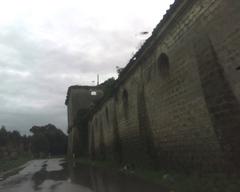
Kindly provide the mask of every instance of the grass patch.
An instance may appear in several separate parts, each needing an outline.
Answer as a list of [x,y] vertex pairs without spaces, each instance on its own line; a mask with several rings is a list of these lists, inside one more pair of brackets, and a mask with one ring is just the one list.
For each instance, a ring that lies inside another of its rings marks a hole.
[[28,161],[31,160],[31,157],[27,155],[25,156],[21,156],[15,159],[0,159],[0,173],[5,172],[18,167],[24,164]]
[[122,167],[120,165],[110,161],[92,161],[88,159],[76,159],[75,162],[83,164],[111,169],[111,170],[124,172],[126,174],[133,175],[140,178],[151,182],[156,183],[168,189],[172,192],[240,192],[240,175],[228,175],[224,173],[207,173],[203,174],[193,173],[188,173],[188,174],[180,172],[175,171],[163,170],[158,171],[149,169],[137,168],[133,171],[122,171]]
[[89,159],[79,158],[72,161],[74,161],[74,162],[86,165],[94,166],[99,167],[111,169],[117,171],[115,170],[119,170],[119,164],[116,163],[112,161],[93,161]]
[[186,174],[177,172],[169,171],[171,172],[163,171],[138,170],[136,170],[135,175],[149,181],[162,185],[175,192],[239,192],[240,190],[240,177],[235,175],[227,175],[223,173],[216,173],[200,174],[202,175],[195,173]]

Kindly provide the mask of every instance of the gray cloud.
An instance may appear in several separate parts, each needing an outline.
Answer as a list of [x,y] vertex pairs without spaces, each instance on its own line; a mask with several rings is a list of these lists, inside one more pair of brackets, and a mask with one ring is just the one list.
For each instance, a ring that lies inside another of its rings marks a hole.
[[[34,125],[40,125],[51,123],[66,131],[67,125],[67,121],[66,108],[64,104],[67,89],[70,85],[77,84],[91,84],[96,78],[96,74],[100,74],[102,81],[116,75],[115,70],[115,66],[124,66],[136,50],[141,40],[137,35],[143,30],[151,31],[170,4],[173,0],[161,2],[153,0],[153,5],[146,11],[144,3],[123,1],[115,2],[104,0],[100,5],[99,1],[92,1],[84,5],[74,0],[53,4],[59,2],[54,0],[51,4],[59,6],[46,6],[50,1],[41,1],[36,5],[27,0],[23,0],[23,4],[27,2],[30,6],[14,7],[14,12],[10,12],[10,4],[6,4],[7,12],[4,8],[0,8],[0,102],[0,123],[10,129],[16,129],[25,134]],[[101,7],[92,7],[92,2]],[[138,9],[136,9],[136,3],[138,3]]]

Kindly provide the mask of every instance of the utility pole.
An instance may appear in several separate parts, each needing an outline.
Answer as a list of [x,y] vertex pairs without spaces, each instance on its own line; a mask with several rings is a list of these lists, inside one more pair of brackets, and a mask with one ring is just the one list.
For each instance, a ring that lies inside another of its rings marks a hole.
[[99,74],[97,74],[97,87],[99,84]]

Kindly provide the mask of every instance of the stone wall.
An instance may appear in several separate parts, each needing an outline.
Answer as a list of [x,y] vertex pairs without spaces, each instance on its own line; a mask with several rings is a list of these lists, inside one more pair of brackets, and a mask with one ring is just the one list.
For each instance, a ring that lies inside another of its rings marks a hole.
[[237,165],[240,160],[240,109],[239,105],[240,93],[240,0],[185,0],[181,1],[177,0],[154,32],[152,36],[130,62],[119,78],[115,95],[104,103],[98,111],[94,113],[88,123],[89,135],[89,152],[93,158],[102,159],[114,159],[123,163],[132,163],[138,166],[148,165],[152,167],[167,166],[186,169],[190,168],[203,169],[213,169],[225,167],[225,165]]

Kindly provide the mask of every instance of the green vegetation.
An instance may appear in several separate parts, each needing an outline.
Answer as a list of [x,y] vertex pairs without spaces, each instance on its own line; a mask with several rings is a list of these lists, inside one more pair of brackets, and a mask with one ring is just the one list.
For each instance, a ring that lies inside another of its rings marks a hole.
[[[22,151],[28,151],[28,147],[30,142],[29,137],[25,136],[27,135],[21,136],[19,132],[15,130],[11,131],[7,131],[5,127],[6,126],[2,126],[0,130],[0,152],[2,152],[3,153],[2,148],[7,148],[11,150],[16,149],[20,149],[18,148],[22,147]],[[1,157],[2,154],[0,154],[0,159]]]
[[19,157],[15,159],[0,159],[0,173],[5,172],[18,167],[24,164],[30,160],[31,160],[31,157],[30,156],[26,154],[26,155]]
[[57,156],[66,154],[67,146],[67,136],[61,131],[63,130],[57,129],[53,124],[49,124],[45,126],[33,126],[30,130],[33,134],[31,137],[31,150],[35,158],[43,157],[49,155],[53,156]]
[[6,126],[2,126],[0,130],[0,173],[10,170],[19,166],[25,163],[32,158],[29,157],[31,156],[29,152],[30,141],[30,137],[26,136],[27,135],[21,136],[19,132],[15,130],[13,131],[7,131],[5,127]]
[[61,130],[56,128],[54,125],[49,124],[41,127],[37,126],[33,126],[29,131],[33,134],[30,136],[21,136],[19,132],[15,130],[13,131],[7,131],[5,127],[6,126],[2,126],[0,130],[0,173],[17,167],[27,162],[33,155],[35,158],[39,158],[45,157],[50,155],[55,157],[56,156],[62,156],[66,154],[67,144],[67,137]]
[[182,192],[239,192],[240,186],[240,178],[237,176],[232,175],[228,175],[224,173],[217,173],[193,174],[195,173],[188,174],[171,171],[170,172],[166,171],[160,171],[140,170],[136,170],[134,174],[139,177],[152,182],[157,183],[170,189],[173,191]]
[[99,167],[111,169],[115,171],[119,169],[119,165],[116,163],[112,161],[105,161],[107,160],[101,161],[93,161],[89,159],[85,158],[87,159],[83,158],[80,158],[73,160],[74,162],[86,165],[89,165]]
[[115,163],[108,161],[93,161],[86,159],[77,159],[76,162],[83,164],[99,167],[111,169],[111,170],[124,172],[126,174],[133,175],[140,178],[151,182],[156,183],[167,188],[171,192],[239,192],[240,188],[240,177],[236,175],[228,175],[224,173],[208,173],[202,174],[194,173],[188,174],[180,172],[163,170],[159,171],[152,170],[148,169],[143,169],[127,170],[123,170],[123,167],[120,167]]
[[110,78],[108,79],[101,84],[99,85],[102,89],[104,93],[104,97],[107,98],[112,96],[114,91],[114,88],[116,81],[114,78]]

